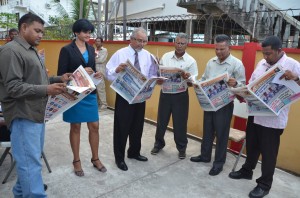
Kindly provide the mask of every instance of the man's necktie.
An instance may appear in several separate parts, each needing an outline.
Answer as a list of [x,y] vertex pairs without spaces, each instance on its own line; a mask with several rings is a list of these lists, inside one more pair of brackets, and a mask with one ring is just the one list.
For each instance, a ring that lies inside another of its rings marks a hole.
[[138,52],[135,52],[135,59],[134,64],[135,68],[139,71],[141,71],[141,70],[138,58]]

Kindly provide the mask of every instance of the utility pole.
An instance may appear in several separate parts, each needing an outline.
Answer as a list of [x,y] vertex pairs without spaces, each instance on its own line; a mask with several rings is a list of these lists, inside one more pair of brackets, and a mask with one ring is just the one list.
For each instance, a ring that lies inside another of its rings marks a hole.
[[102,14],[102,0],[98,0],[98,36],[102,36],[101,26]]
[[109,40],[106,38],[108,38],[107,31],[108,27],[107,29],[108,21],[108,10],[109,0],[105,0],[105,29],[104,27],[105,31],[104,33],[105,37],[105,40]]
[[79,15],[79,19],[82,19],[83,15],[83,0],[80,0],[80,6]]
[[123,0],[123,41],[126,41],[126,31],[127,33],[126,28],[126,23],[127,19],[126,21],[127,17],[126,19],[127,11],[127,0]]

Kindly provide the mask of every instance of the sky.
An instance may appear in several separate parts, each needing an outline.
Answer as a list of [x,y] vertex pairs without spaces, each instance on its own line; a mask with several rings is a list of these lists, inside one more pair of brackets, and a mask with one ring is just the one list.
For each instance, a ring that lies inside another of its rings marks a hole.
[[299,10],[288,11],[288,14],[292,16],[299,16],[300,14],[300,0],[268,0],[271,2],[281,9],[290,9],[290,8],[294,9],[298,9]]

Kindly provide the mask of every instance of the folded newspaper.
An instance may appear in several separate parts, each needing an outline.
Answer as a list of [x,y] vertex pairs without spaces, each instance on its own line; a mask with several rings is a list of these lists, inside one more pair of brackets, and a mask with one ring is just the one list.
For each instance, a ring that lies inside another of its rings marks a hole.
[[235,97],[233,93],[231,92],[229,87],[227,83],[229,76],[227,72],[226,72],[214,78],[203,81],[198,82],[193,84],[194,89],[201,107],[202,107],[204,111],[216,111],[221,108],[225,106],[234,100]]
[[73,76],[72,80],[69,81],[67,85],[67,92],[54,96],[49,96],[49,98],[46,106],[45,117],[45,122],[46,122],[53,119],[54,118],[59,114],[65,111],[75,105],[94,90],[96,89],[95,84],[100,83],[101,80],[93,78],[94,75],[90,76],[89,75],[82,66],[79,66],[74,72],[72,78]]
[[150,98],[152,94],[157,81],[159,79],[163,80],[166,78],[158,77],[152,77],[148,79],[141,72],[137,70],[129,60],[127,60],[126,65],[127,63],[127,66],[123,72],[120,72],[116,79],[113,81],[110,87],[126,100],[127,100],[129,104],[140,103],[145,101]]
[[187,85],[186,81],[182,78],[181,74],[185,72],[185,71],[179,68],[174,67],[160,66],[160,76],[167,78],[162,85],[162,92],[165,93],[180,93],[186,91],[188,86]]
[[286,107],[300,99],[300,86],[296,82],[291,80],[279,79],[283,74],[284,72],[280,65],[276,65],[270,69],[260,77],[255,80],[246,86],[238,88],[232,88],[231,90],[233,93],[242,97],[246,100],[248,113],[251,116],[278,116],[281,111]]

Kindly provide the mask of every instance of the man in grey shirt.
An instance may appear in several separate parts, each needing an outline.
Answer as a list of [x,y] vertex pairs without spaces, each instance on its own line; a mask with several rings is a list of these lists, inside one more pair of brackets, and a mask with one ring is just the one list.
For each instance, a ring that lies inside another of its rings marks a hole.
[[[19,37],[15,37],[14,40],[1,47],[0,52],[1,65],[0,70],[0,97],[4,118],[7,125],[11,132],[11,137],[12,153],[16,163],[17,172],[18,178],[13,190],[14,197],[48,197],[45,193],[46,186],[43,185],[41,170],[41,154],[43,149],[45,128],[44,117],[47,100],[49,95],[57,95],[66,92],[66,83],[69,79],[71,74],[66,74],[61,77],[53,77],[48,80],[47,72],[45,66],[40,59],[36,47],[39,43],[43,35],[44,27],[44,21],[38,16],[29,13],[22,16],[18,23]],[[61,82],[50,85],[48,84],[53,82]]]
[[[201,155],[195,157],[191,157],[191,162],[210,162],[211,158],[213,142],[216,135],[216,142],[215,159],[212,167],[209,173],[212,176],[217,175],[223,170],[223,166],[226,160],[227,145],[230,127],[231,120],[233,111],[233,102],[229,103],[229,104],[214,112],[212,111],[204,111],[203,136],[203,140],[201,146]],[[245,77],[245,69],[242,62],[238,59],[230,54],[230,38],[226,35],[218,35],[215,39],[215,48],[216,56],[208,61],[205,71],[201,79],[202,81],[210,79],[215,77],[228,71],[230,77],[227,83],[230,87],[235,87],[244,85],[246,80]]]

